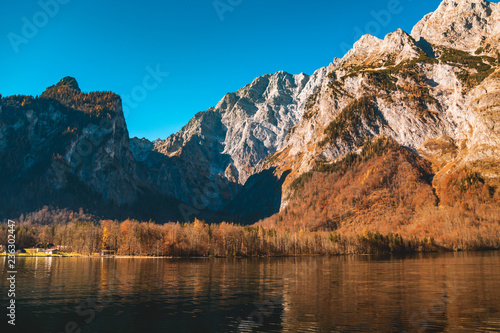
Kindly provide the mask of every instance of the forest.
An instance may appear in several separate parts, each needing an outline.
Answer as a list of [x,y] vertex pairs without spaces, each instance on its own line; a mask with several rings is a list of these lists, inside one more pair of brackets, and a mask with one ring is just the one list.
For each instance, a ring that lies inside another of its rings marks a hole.
[[[204,257],[253,256],[320,255],[378,253],[401,253],[421,251],[438,251],[439,247],[431,237],[420,240],[415,238],[405,239],[396,234],[381,235],[377,232],[366,231],[360,235],[342,235],[337,232],[271,229],[260,226],[241,226],[230,223],[208,224],[199,220],[189,223],[169,223],[161,225],[151,222],[141,222],[133,220],[126,220],[122,222],[108,220],[90,221],[79,214],[73,214],[68,223],[52,223],[46,224],[32,223],[29,219],[22,222],[16,227],[17,245],[23,248],[32,248],[39,244],[49,243],[64,246],[64,251],[84,255],[98,254],[102,250],[114,250],[117,255],[132,256]],[[0,230],[0,238],[5,245],[7,236],[7,225],[1,225]],[[46,210],[41,214],[46,214],[44,218],[59,214]]]
[[288,206],[277,214],[257,224],[266,228],[315,231],[326,230],[342,235],[388,234],[393,233],[399,235],[407,242],[415,239],[420,241],[431,240],[439,249],[454,250],[500,249],[500,192],[494,179],[483,179],[478,172],[463,167],[446,173],[433,174],[432,164],[388,138],[379,138],[365,144],[360,153],[349,154],[332,164],[320,164],[313,170],[296,179],[292,186],[294,193],[288,200]]
[[[333,163],[318,165],[291,183],[292,194],[288,199],[288,205],[278,213],[253,225],[239,225],[232,223],[209,224],[197,219],[190,223],[171,222],[163,224],[133,220],[103,220],[86,213],[48,207],[19,217],[16,226],[17,245],[23,248],[31,248],[37,245],[50,243],[65,247],[65,251],[86,255],[96,254],[104,250],[114,251],[117,255],[136,256],[203,257],[313,255],[396,253],[500,249],[500,193],[496,185],[473,170],[462,168],[443,174],[433,174],[431,163],[388,138],[381,137],[367,142],[358,154],[352,153]],[[0,223],[0,244],[6,244],[8,227]]]
[[[281,225],[267,226],[265,221],[253,226],[242,226],[231,223],[209,224],[196,219],[193,223],[173,223],[159,224],[152,222],[142,222],[128,219],[124,221],[98,220],[81,212],[77,213],[62,210],[52,210],[46,207],[40,211],[19,219],[16,227],[17,245],[23,248],[32,248],[39,244],[50,243],[66,247],[64,251],[84,255],[98,254],[102,250],[113,250],[117,255],[130,256],[205,257],[251,256],[337,255],[342,254],[371,254],[429,252],[444,251],[500,249],[500,224],[475,223],[459,220],[453,223],[440,217],[432,230],[420,224],[413,227],[414,233],[402,227],[398,233],[389,232],[383,233],[365,225],[362,230],[332,229],[313,230],[295,225],[291,227],[285,227]],[[6,223],[0,226],[0,244],[6,244],[8,228]],[[278,215],[276,219],[283,221],[283,215]]]

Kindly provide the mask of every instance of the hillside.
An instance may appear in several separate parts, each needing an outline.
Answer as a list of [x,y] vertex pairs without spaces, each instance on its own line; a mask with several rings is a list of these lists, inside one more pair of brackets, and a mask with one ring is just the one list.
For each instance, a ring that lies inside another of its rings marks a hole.
[[438,181],[433,181],[433,171],[430,163],[416,154],[406,149],[390,138],[379,137],[367,142],[359,152],[351,153],[331,164],[319,164],[311,171],[298,178],[290,185],[292,193],[289,203],[281,212],[259,223],[257,225],[278,230],[311,231],[323,230],[332,231],[340,235],[361,235],[370,232],[379,232],[383,234],[395,233],[406,239],[433,239],[439,244],[448,248],[466,248],[465,244],[479,248],[493,246],[489,242],[498,238],[496,236],[500,230],[500,190],[474,172],[464,169],[448,174]]

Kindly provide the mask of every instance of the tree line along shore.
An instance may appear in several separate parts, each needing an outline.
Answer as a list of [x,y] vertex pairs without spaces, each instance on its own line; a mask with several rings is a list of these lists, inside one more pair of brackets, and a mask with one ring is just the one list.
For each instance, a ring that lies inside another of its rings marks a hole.
[[[65,210],[51,210],[45,207],[42,211],[21,218],[16,227],[16,244],[19,248],[28,249],[33,248],[40,244],[55,244],[63,249],[57,255],[78,255],[111,254],[119,256],[211,257],[246,256],[272,256],[366,254],[430,252],[443,251],[460,251],[500,249],[500,229],[497,224],[484,226],[468,226],[458,223],[454,226],[443,226],[451,229],[444,233],[440,230],[435,237],[423,232],[383,233],[366,227],[359,231],[326,230],[314,231],[302,228],[268,227],[260,225],[243,226],[230,223],[208,224],[200,220],[189,223],[173,223],[159,224],[152,222],[141,222],[128,219],[124,221],[96,220],[82,212],[76,213]],[[2,224],[0,228],[0,244],[6,244],[7,226]]]

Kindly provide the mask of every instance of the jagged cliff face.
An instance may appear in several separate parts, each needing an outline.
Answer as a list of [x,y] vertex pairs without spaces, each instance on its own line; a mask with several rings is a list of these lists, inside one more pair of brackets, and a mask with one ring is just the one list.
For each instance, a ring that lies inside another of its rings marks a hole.
[[118,95],[108,93],[82,94],[74,78],[65,78],[58,84],[49,88],[37,99],[27,96],[15,96],[2,99],[0,122],[0,130],[3,134],[0,140],[0,148],[1,160],[6,162],[1,166],[6,181],[21,184],[29,178],[39,178],[42,183],[35,186],[54,192],[68,188],[72,182],[81,182],[92,192],[101,195],[104,201],[120,205],[134,202],[137,198],[136,194],[135,175],[135,161],[128,148],[128,133],[121,108],[121,101]]
[[50,87],[38,98],[27,96],[12,96],[1,99],[0,112],[0,148],[2,195],[0,206],[0,215],[4,216],[10,213],[26,212],[47,205],[76,208],[82,207],[88,208],[93,212],[100,210],[132,204],[138,200],[138,193],[141,187],[136,172],[136,162],[129,148],[129,136],[122,110],[120,96],[109,92],[84,94],[80,90],[75,79],[67,77],[54,86]]
[[235,197],[245,182],[254,172],[254,167],[264,158],[282,148],[288,130],[301,119],[307,97],[313,93],[326,74],[326,69],[320,69],[311,76],[303,74],[293,75],[281,72],[256,78],[253,82],[236,92],[227,94],[216,106],[206,111],[198,113],[182,130],[163,141],[159,140],[152,143],[143,140],[133,139],[133,153],[151,170],[156,170],[148,177],[159,186],[161,190],[189,203],[193,197],[200,197],[200,193],[205,195],[206,205],[216,209],[221,209]]
[[476,52],[494,55],[499,51],[500,31],[500,4],[489,2],[485,0],[480,1],[476,0],[445,0],[440,5],[436,11],[427,15],[419,22],[415,26],[412,31],[411,35],[418,41],[423,38],[429,43],[457,49],[469,52]]
[[[495,35],[498,28],[499,5],[483,1],[444,1],[434,14],[430,14],[417,24],[412,35],[419,38],[418,42],[411,36],[401,30],[386,36],[384,41],[368,35],[361,38],[343,59],[337,59],[328,68],[329,73],[316,92],[309,98],[303,118],[292,130],[281,150],[260,164],[257,170],[275,167],[277,174],[291,171],[284,185],[282,201],[282,208],[286,206],[291,192],[289,186],[298,176],[320,165],[327,165],[350,152],[355,151],[371,138],[378,136],[392,137],[400,144],[413,150],[432,161],[438,180],[440,175],[465,166],[479,172],[484,176],[497,178],[500,174],[498,166],[500,153],[499,102],[500,85],[499,57],[486,56],[499,44],[477,51],[480,41]],[[461,26],[469,21],[471,32]]]
[[213,108],[196,116],[179,132],[162,141],[155,144],[156,150],[170,156],[181,155],[186,152],[187,148],[192,140],[201,139],[200,143],[209,146],[220,144],[220,154],[227,154],[231,160],[230,165],[221,164],[216,161],[213,173],[225,175],[229,180],[243,185],[253,171],[254,166],[264,158],[281,148],[288,130],[299,121],[302,115],[306,99],[315,89],[326,73],[325,69],[320,69],[314,75],[310,76],[304,74],[294,75],[282,72],[257,78],[250,84],[235,93],[229,93]]

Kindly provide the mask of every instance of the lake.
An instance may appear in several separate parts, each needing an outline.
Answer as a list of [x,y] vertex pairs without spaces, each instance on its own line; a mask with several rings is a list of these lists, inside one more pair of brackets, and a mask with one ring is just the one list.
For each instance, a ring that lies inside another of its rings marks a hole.
[[[199,259],[121,258],[18,258],[16,289],[16,327],[15,332],[286,332],[500,332],[500,252],[474,252],[470,253],[422,254],[405,257],[346,256],[332,257]],[[3,309],[1,331],[7,326],[7,271],[5,258],[0,258],[2,269],[0,304]]]

